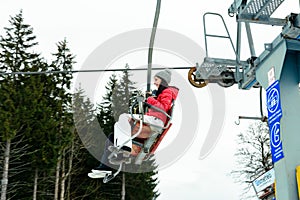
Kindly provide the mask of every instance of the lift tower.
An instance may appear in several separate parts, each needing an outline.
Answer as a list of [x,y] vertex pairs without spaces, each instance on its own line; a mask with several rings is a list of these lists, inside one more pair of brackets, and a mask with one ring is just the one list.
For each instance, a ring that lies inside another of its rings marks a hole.
[[[273,13],[281,4],[285,0],[235,0],[228,10],[230,16],[236,16],[237,28],[237,36],[236,47],[234,46],[222,16],[215,13],[207,13],[203,16],[204,24],[204,31],[206,50],[206,56],[202,64],[190,69],[189,74],[189,80],[192,85],[200,88],[205,86],[209,83],[217,83],[224,87],[228,87],[237,83],[240,89],[248,89],[262,86],[267,92],[267,105],[272,157],[274,165],[276,184],[276,200],[294,200],[299,199],[297,185],[296,169],[300,164],[300,93],[299,89],[300,77],[300,15],[292,13],[284,19],[278,19],[270,17]],[[276,37],[272,43],[266,44],[264,52],[260,55],[256,57],[250,26],[251,23],[256,23],[275,26],[282,26],[282,32]],[[236,56],[235,60],[215,58],[208,57],[206,37],[216,37],[230,40],[234,52]],[[205,16],[209,14],[216,15],[221,17],[228,35],[214,35],[206,33],[205,22]],[[240,61],[241,33],[241,25],[243,22],[245,25],[251,56],[245,61]]]

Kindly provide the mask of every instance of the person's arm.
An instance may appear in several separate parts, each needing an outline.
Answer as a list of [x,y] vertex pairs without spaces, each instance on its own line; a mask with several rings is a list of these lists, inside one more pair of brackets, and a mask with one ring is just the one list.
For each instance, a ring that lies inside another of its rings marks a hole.
[[[148,103],[167,112],[171,107],[172,101],[172,91],[167,89],[165,89],[158,97],[157,99],[153,98],[155,97],[150,97],[147,99],[147,103]],[[160,101],[156,100],[158,99],[160,99]]]

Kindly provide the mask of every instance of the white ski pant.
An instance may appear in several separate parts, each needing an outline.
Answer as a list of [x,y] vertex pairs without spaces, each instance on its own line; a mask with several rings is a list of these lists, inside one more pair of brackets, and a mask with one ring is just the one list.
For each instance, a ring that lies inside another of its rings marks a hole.
[[[118,122],[115,123],[114,128],[114,146],[124,145],[130,148],[132,148],[132,141],[128,139],[132,138],[131,137],[131,126],[129,122],[129,120],[131,117],[131,115],[129,114],[124,114],[126,113],[119,115],[119,119]],[[162,128],[158,128],[161,127],[165,126],[164,125],[163,121],[157,118],[152,116],[144,115],[144,122],[155,125],[156,126],[150,126],[151,130],[152,133],[157,132],[162,130]],[[139,119],[140,119],[140,115],[134,114],[134,118]],[[159,127],[155,127],[158,126],[160,126]]]

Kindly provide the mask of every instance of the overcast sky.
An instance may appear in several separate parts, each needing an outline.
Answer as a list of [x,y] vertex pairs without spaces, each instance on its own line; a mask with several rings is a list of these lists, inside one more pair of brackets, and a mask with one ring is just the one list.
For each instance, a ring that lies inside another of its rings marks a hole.
[[[248,116],[259,116],[259,92],[256,88],[248,91],[238,90],[237,84],[225,90],[225,113],[219,113],[225,116],[225,122],[221,131],[221,136],[212,152],[204,159],[199,159],[200,150],[212,122],[213,107],[211,90],[207,88],[197,89],[190,86],[197,103],[195,113],[189,113],[192,118],[195,114],[199,119],[197,126],[197,133],[186,150],[177,161],[159,171],[159,178],[160,182],[158,188],[161,193],[159,200],[179,200],[183,199],[196,200],[200,199],[211,200],[227,199],[234,200],[240,199],[241,187],[232,180],[228,175],[235,166],[233,155],[237,147],[235,139],[238,133],[245,131],[250,122],[245,120],[238,126],[234,123],[239,115]],[[3,27],[8,25],[9,16],[17,14],[22,9],[24,14],[25,22],[31,25],[39,43],[38,50],[45,58],[50,59],[51,52],[55,52],[57,42],[66,38],[72,51],[76,56],[76,69],[80,69],[91,53],[104,42],[119,34],[137,29],[152,27],[156,1],[144,0],[112,0],[108,1],[100,0],[73,1],[69,0],[60,1],[56,0],[46,1],[29,0],[23,1],[11,0],[2,2],[0,9],[0,33],[3,34]],[[227,11],[233,0],[187,0],[183,1],[175,0],[162,1],[158,28],[170,30],[183,35],[193,41],[204,49],[204,42],[202,17],[205,12],[214,12],[222,14],[235,44],[236,24],[235,19],[227,16]],[[258,56],[263,50],[263,44],[271,42],[281,32],[279,27],[256,26],[252,26],[255,47]],[[112,64],[121,65],[127,63],[132,66],[146,64],[147,51],[140,51],[121,57],[111,62]],[[178,66],[191,64],[175,56],[162,52],[158,55],[154,51],[154,63],[169,66]],[[283,18],[292,12],[299,13],[299,0],[286,0],[275,14],[279,18]],[[228,57],[232,56],[229,52],[230,47],[219,47],[217,43],[212,43],[210,50],[214,55]],[[243,40],[242,59],[246,59],[250,56],[246,41]],[[179,97],[176,115],[180,114],[184,108],[183,101],[184,96]],[[208,26],[218,32],[223,30],[212,19]],[[177,120],[173,132],[179,129],[181,118],[177,116]],[[168,145],[172,139],[170,135],[163,144],[161,148]],[[186,71],[177,72],[182,74],[182,78],[186,80]],[[172,84],[176,85],[176,80],[172,80]]]

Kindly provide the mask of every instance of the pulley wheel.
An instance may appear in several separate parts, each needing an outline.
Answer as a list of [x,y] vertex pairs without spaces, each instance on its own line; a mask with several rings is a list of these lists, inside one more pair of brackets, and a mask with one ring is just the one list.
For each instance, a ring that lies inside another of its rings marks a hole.
[[206,86],[208,83],[208,81],[206,81],[203,79],[198,79],[197,80],[196,75],[195,73],[197,69],[195,68],[197,67],[194,67],[190,68],[190,69],[188,73],[188,79],[191,84],[192,85],[197,88],[201,88]]
[[221,79],[217,82],[220,86],[225,87],[229,87],[233,85],[235,83],[234,74],[233,72],[228,70],[229,71],[225,71],[221,73]]

